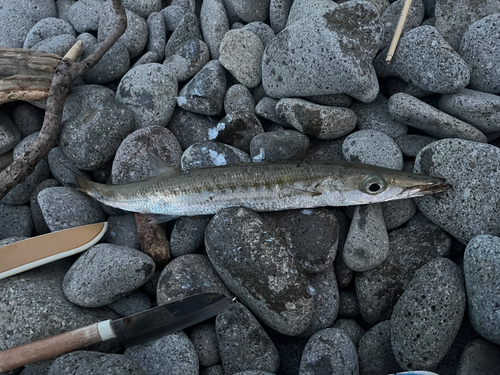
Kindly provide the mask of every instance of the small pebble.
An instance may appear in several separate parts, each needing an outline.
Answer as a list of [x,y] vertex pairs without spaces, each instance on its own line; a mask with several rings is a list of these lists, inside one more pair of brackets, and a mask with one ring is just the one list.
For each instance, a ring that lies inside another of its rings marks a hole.
[[247,23],[258,22],[256,21],[264,22],[268,19],[269,9],[270,0],[229,0],[229,2],[234,10],[234,11],[241,19]]
[[77,32],[82,33],[94,31],[98,31],[99,13],[99,8],[103,0],[81,0],[76,2],[69,8],[68,13],[68,19]]
[[136,13],[143,18],[147,18],[154,12],[159,12],[162,7],[162,0],[143,0],[139,1],[133,0],[123,0],[123,4],[125,8],[130,10]]
[[341,137],[350,133],[354,128],[356,124],[356,116],[353,111],[347,108],[339,107],[323,106],[300,99],[280,99],[276,105],[276,112],[280,118],[298,130],[308,135],[323,139],[333,139]]
[[60,186],[58,181],[52,179],[48,179],[41,182],[33,191],[31,195],[30,201],[30,205],[33,222],[36,233],[40,235],[43,234],[49,233],[50,231],[44,219],[42,211],[38,202],[38,193],[46,188]]
[[256,106],[255,101],[250,92],[248,88],[243,85],[239,84],[233,85],[227,90],[224,101],[224,110],[226,114],[230,114],[233,112],[242,111],[250,113],[255,113],[255,108]]
[[275,38],[275,34],[271,27],[267,24],[263,22],[256,21],[256,22],[249,23],[243,27],[244,30],[248,30],[252,32],[258,36],[264,48],[265,49],[270,42]]
[[64,186],[69,185],[78,185],[73,171],[78,171],[80,176],[85,178],[90,179],[90,177],[87,172],[79,170],[77,166],[66,156],[60,147],[54,147],[49,153],[48,157],[48,161],[50,169],[52,175],[60,184]]
[[127,316],[139,313],[151,308],[152,304],[150,298],[146,293],[137,290],[107,305],[111,309],[121,316]]
[[19,130],[9,117],[4,114],[0,111],[0,155],[12,149],[20,142],[21,138],[21,134]]
[[162,14],[156,12],[152,12],[147,18],[146,22],[148,29],[148,39],[146,47],[146,51],[156,53],[159,57],[160,61],[164,59],[165,47],[167,40],[165,20]]
[[337,317],[340,318],[357,318],[360,314],[360,308],[356,294],[356,293],[349,291],[344,291],[340,290],[339,293],[339,309]]
[[167,69],[169,69],[179,82],[183,82],[193,77],[209,60],[209,51],[207,45],[202,41],[195,38],[191,38],[178,46],[172,53],[174,53],[166,58],[163,64]]
[[490,342],[482,339],[478,339],[471,342],[464,348],[460,358],[458,370],[455,375],[487,375],[494,374],[498,369],[500,365],[500,352],[499,347]]
[[106,235],[106,242],[112,244],[136,249],[140,251],[141,247],[137,233],[137,227],[134,214],[129,213],[122,215],[112,215],[107,218],[108,228]]
[[306,135],[294,130],[283,130],[261,133],[253,137],[250,143],[250,153],[253,162],[269,162],[287,160],[297,160],[304,157],[309,147],[309,139]]
[[13,114],[13,121],[17,128],[20,132],[22,138],[26,137],[31,134],[40,131],[43,123],[44,119],[45,112],[42,110],[28,103],[22,103],[15,108]]
[[166,128],[172,132],[183,150],[184,150],[196,143],[208,141],[208,130],[214,126],[215,121],[212,121],[210,117],[193,113],[176,106],[170,120],[166,126]]
[[215,327],[220,350],[220,354],[225,374],[235,374],[242,371],[251,370],[269,371],[274,374],[278,369],[280,359],[276,347],[257,320],[247,308],[242,303],[235,303],[217,315]]
[[195,326],[191,331],[189,337],[196,349],[198,356],[200,365],[208,367],[216,364],[221,361],[221,357],[215,325],[212,323],[206,323]]
[[308,151],[305,156],[305,160],[328,160],[345,161],[342,151],[342,145],[346,137],[343,137],[335,140],[323,140],[312,138],[309,142],[309,147]]
[[186,14],[193,12],[189,7],[180,5],[172,5],[172,4],[159,11],[164,18],[167,33],[168,32],[173,32],[178,26]]
[[269,22],[272,29],[277,34],[283,30],[286,26],[290,10],[293,4],[294,0],[270,0],[269,18]]
[[43,41],[63,34],[70,35],[76,38],[76,34],[71,24],[67,22],[57,18],[48,17],[50,18],[45,18],[39,21],[36,25],[32,27],[25,39],[23,49],[33,49],[35,45],[36,45]]
[[102,102],[106,99],[113,99],[115,94],[114,91],[106,87],[94,84],[90,84],[73,88],[71,93],[68,96],[64,104],[62,123],[75,118],[81,116],[81,113],[93,108],[98,104]]
[[433,142],[437,141],[437,139],[432,137],[422,135],[412,134],[407,134],[399,137],[395,139],[396,144],[398,145],[404,156],[411,157],[415,158],[420,151],[425,147]]
[[189,11],[182,19],[174,31],[170,36],[167,41],[165,48],[165,57],[167,58],[170,56],[174,55],[176,50],[185,43],[193,38],[196,39],[202,40],[202,37],[197,16]]
[[397,200],[385,202],[381,203],[382,211],[386,228],[390,231],[399,227],[410,220],[415,214],[417,210],[416,204],[413,199],[403,199],[401,200]]
[[235,147],[221,143],[209,141],[194,144],[186,149],[181,158],[181,169],[184,171],[195,168],[204,168],[243,163],[250,163],[251,161],[250,155]]
[[289,12],[288,19],[286,26],[288,27],[294,23],[301,20],[316,16],[320,16],[330,11],[335,10],[337,3],[326,0],[295,0],[292,5]]
[[330,328],[335,328],[343,330],[351,339],[357,349],[358,349],[359,343],[362,337],[366,332],[354,319],[338,319]]
[[80,256],[67,272],[63,282],[63,290],[66,298],[77,305],[87,307],[97,307],[106,305],[116,301],[143,285],[153,274],[155,270],[154,261],[147,255],[135,249],[116,245],[102,243],[92,247]]
[[222,0],[205,0],[202,4],[200,14],[200,25],[204,40],[208,47],[212,59],[219,59],[221,42],[229,30],[229,23],[227,14]]
[[[381,21],[384,26],[385,31],[384,34],[384,39],[381,48],[384,48],[390,45],[401,15],[405,1],[403,0],[398,0],[391,3],[381,14]],[[402,37],[407,32],[419,26],[424,18],[425,8],[422,0],[416,0],[411,3],[401,34]]]
[[261,117],[282,125],[289,125],[276,113],[276,107],[278,100],[265,96],[258,101],[258,102],[255,108],[255,112]]
[[0,219],[3,225],[0,228],[0,239],[3,239],[11,237],[32,237],[34,228],[30,207],[26,205],[19,205],[13,206],[2,204],[0,204]]
[[183,216],[176,220],[170,239],[170,253],[175,258],[179,256],[196,252],[199,248],[203,246],[205,230],[212,216],[191,216],[193,217]]

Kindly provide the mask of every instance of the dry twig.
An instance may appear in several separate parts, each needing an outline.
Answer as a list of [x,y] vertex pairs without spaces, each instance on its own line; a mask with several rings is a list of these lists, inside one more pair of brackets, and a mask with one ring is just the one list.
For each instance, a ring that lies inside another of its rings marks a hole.
[[391,61],[398,43],[407,17],[413,0],[405,0],[404,6],[395,31],[386,59],[386,62],[389,64]]
[[121,0],[113,0],[113,8],[116,14],[116,20],[114,30],[98,48],[83,61],[75,63],[73,59],[79,54],[77,50],[75,55],[72,50],[70,58],[63,58],[59,63],[54,74],[47,99],[45,116],[41,131],[33,143],[28,146],[23,154],[4,170],[0,172],[0,200],[14,187],[32,173],[39,161],[55,146],[60,130],[64,103],[70,92],[72,82],[78,77],[82,75],[98,63],[105,54],[125,31],[127,24],[126,13]]

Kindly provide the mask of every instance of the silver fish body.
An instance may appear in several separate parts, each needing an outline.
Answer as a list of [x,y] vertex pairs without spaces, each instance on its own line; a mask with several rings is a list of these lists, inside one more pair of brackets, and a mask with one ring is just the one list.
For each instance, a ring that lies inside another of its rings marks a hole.
[[241,164],[219,167],[194,169],[184,172],[166,173],[146,180],[117,185],[105,185],[96,183],[77,177],[81,190],[107,205],[129,211],[151,214],[159,214],[175,217],[214,214],[225,208],[235,206],[247,207],[258,212],[330,206],[345,206],[384,202],[397,199],[409,198],[444,191],[450,187],[443,179],[357,163],[326,161],[312,161]]

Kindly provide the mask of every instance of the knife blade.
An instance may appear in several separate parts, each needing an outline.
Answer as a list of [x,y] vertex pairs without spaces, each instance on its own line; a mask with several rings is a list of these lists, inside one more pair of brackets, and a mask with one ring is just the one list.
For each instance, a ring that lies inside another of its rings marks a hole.
[[55,336],[16,347],[0,351],[0,372],[4,372],[39,361],[50,358],[100,342],[116,338],[120,339],[128,346],[137,345],[183,329],[203,321],[218,314],[231,304],[231,298],[219,293],[200,293],[169,304],[156,307],[130,316],[115,320],[106,320]]
[[106,233],[108,226],[108,222],[103,222],[71,228],[42,235],[20,241],[0,247],[0,279],[8,277],[48,263],[57,260],[82,252],[98,242]]

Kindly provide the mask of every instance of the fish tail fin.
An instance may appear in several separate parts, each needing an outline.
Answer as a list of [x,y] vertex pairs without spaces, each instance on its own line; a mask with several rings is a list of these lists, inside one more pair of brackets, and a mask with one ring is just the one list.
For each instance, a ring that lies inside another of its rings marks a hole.
[[97,183],[87,179],[86,178],[81,176],[79,171],[71,166],[67,165],[69,164],[64,163],[64,165],[74,176],[76,181],[76,185],[72,184],[66,184],[76,189],[78,191],[80,191],[88,195],[93,196],[93,191],[94,193],[97,189],[97,185],[101,185]]

